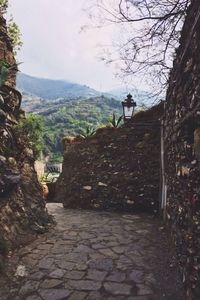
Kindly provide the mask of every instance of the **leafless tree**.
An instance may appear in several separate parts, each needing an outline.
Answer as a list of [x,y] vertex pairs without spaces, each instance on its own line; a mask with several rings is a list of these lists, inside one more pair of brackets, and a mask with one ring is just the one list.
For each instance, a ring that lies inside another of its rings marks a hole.
[[92,9],[92,17],[99,20],[103,25],[110,24],[117,24],[122,27],[119,41],[114,43],[118,51],[118,58],[112,56],[108,58],[103,58],[108,62],[112,62],[116,59],[119,59],[121,63],[120,73],[126,76],[133,75],[144,76],[148,82],[154,85],[154,89],[158,91],[165,89],[168,77],[169,71],[172,66],[173,57],[177,46],[181,30],[185,17],[188,6],[189,7],[191,0],[95,0],[95,5]]

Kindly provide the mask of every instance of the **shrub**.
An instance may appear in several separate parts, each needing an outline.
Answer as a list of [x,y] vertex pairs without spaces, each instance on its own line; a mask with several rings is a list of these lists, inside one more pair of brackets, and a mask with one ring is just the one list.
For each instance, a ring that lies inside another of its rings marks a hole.
[[123,116],[121,116],[117,118],[114,112],[113,115],[108,119],[109,123],[112,127],[118,128],[119,127],[122,120]]
[[19,134],[29,141],[34,154],[34,157],[37,158],[39,157],[41,152],[44,148],[44,140],[42,132],[43,132],[43,120],[41,117],[34,114],[28,114],[27,117],[21,120],[20,121],[16,127],[17,133]]
[[89,125],[86,127],[87,128],[81,130],[81,132],[80,136],[84,138],[86,138],[92,136],[96,133],[96,129]]

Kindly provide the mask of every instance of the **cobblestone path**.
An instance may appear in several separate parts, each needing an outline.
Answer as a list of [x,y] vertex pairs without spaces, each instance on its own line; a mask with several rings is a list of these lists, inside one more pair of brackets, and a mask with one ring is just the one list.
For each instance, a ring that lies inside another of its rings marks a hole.
[[10,259],[10,266],[15,266],[15,274],[7,278],[2,278],[0,282],[0,300],[59,300],[63,299],[76,300],[105,300],[158,300],[162,299],[181,300],[185,299],[173,259],[162,230],[159,230],[159,221],[144,215],[133,215],[104,212],[98,212],[74,210],[64,210],[60,204],[48,204],[48,210],[54,215],[57,222],[56,228],[43,235],[27,246],[17,251]]

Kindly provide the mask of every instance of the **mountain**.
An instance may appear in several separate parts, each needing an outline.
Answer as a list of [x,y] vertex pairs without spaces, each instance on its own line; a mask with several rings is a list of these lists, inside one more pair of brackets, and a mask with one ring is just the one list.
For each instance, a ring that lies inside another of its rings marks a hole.
[[[81,97],[87,98],[99,96],[103,95],[109,98],[114,98],[121,101],[126,97],[128,93],[132,94],[134,99],[139,106],[143,104],[150,106],[157,101],[158,101],[158,97],[149,92],[140,90],[136,88],[130,87],[128,89],[124,87],[113,89],[106,93],[102,93],[85,85],[81,85],[76,83],[68,82],[70,81],[48,79],[36,77],[31,76],[23,73],[19,73],[17,77],[17,87],[22,93],[25,99],[32,97],[34,102],[38,102],[40,98],[48,100],[64,98],[65,99],[73,99]],[[33,103],[29,102],[29,104],[33,106]]]
[[[37,114],[41,119],[43,123],[43,136],[45,143],[44,156],[50,156],[54,160],[60,160],[62,156],[62,149],[60,141],[64,135],[77,135],[86,130],[88,125],[93,128],[97,128],[104,125],[108,125],[108,118],[114,114],[118,117],[122,114],[122,109],[121,102],[127,95],[127,90],[124,88],[113,90],[106,94],[94,90],[86,86],[68,82],[67,81],[57,80],[38,78],[21,73],[18,75],[17,82],[17,87],[22,93],[22,108],[27,112]],[[130,89],[129,91],[132,95],[138,106],[146,99],[148,99],[149,94],[143,91],[139,91],[135,89]],[[116,95],[116,97],[111,95],[112,94]]]
[[61,80],[56,80],[34,77],[23,73],[19,73],[17,77],[17,88],[22,92],[39,97],[45,99],[69,98],[74,97],[92,97],[101,95],[101,93],[85,85],[81,85],[76,83],[72,83],[67,81]]
[[33,113],[39,116],[43,125],[43,138],[45,143],[44,154],[46,156],[50,156],[53,161],[57,160],[60,161],[62,156],[61,138],[66,135],[76,135],[85,131],[88,125],[95,129],[100,126],[108,124],[108,118],[114,113],[119,117],[122,113],[121,103],[110,96],[106,96],[88,87],[63,81],[37,78],[24,74],[19,74],[17,81],[17,87],[22,93],[22,108],[28,113]]
[[119,117],[122,113],[121,103],[117,100],[103,96],[99,96],[97,97],[85,98],[81,97],[71,100],[67,99],[45,100],[40,101],[36,100],[34,108],[26,102],[25,106],[22,101],[22,107],[27,111],[37,113],[43,121],[43,135],[45,143],[44,155],[51,157],[52,161],[60,161],[62,156],[61,138],[66,135],[78,135],[86,130],[89,125],[92,129],[96,129],[103,125],[108,125],[108,118],[114,114]]

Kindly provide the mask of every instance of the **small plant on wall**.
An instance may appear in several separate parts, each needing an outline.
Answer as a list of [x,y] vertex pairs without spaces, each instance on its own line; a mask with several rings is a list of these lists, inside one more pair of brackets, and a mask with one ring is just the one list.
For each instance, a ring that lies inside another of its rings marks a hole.
[[84,138],[87,138],[92,136],[96,133],[96,129],[90,125],[89,125],[83,130],[81,130],[81,132],[80,136]]
[[110,116],[110,118],[108,120],[109,124],[113,127],[116,128],[120,127],[122,119],[123,119],[123,116],[117,117],[116,116],[114,112],[112,116]]

